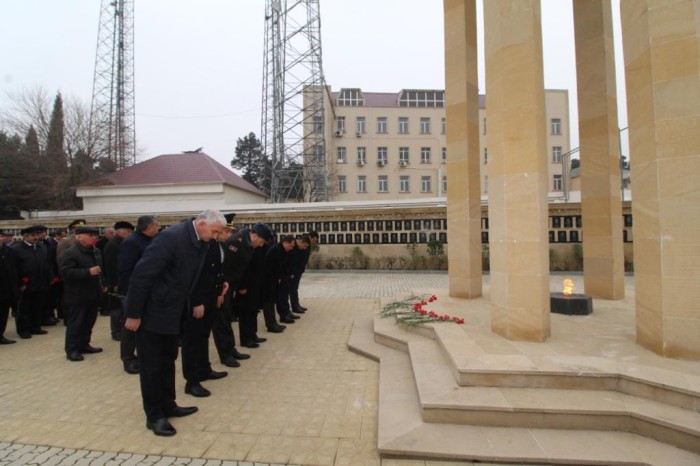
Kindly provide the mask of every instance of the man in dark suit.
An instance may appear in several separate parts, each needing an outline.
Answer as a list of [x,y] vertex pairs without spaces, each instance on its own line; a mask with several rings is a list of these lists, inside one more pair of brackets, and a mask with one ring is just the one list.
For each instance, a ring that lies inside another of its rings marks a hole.
[[207,242],[218,237],[227,222],[218,210],[205,210],[192,221],[187,220],[166,229],[153,239],[134,269],[130,279],[128,293],[124,304],[126,317],[125,328],[137,332],[136,339],[140,371],[141,390],[144,409],[147,419],[146,427],[161,436],[173,436],[177,432],[167,418],[187,416],[197,411],[196,407],[179,407],[175,402],[175,361],[177,357],[179,334],[184,311],[196,316],[203,316],[204,306],[191,307],[189,298],[197,282],[208,248]]
[[303,313],[308,309],[300,304],[298,291],[300,283],[301,277],[304,273],[309,260],[313,245],[318,243],[319,236],[316,231],[312,231],[307,234],[302,236],[307,239],[307,248],[300,251],[295,251],[294,264],[295,271],[294,276],[291,280],[289,293],[290,297],[291,310],[296,313]]
[[265,271],[263,279],[263,305],[267,304],[268,309],[272,301],[277,308],[277,312],[280,318],[280,322],[292,324],[300,317],[293,315],[290,310],[288,301],[289,293],[289,283],[291,275],[288,261],[290,252],[294,246],[295,242],[295,238],[291,235],[285,235],[280,242],[271,247],[266,254],[265,267]]
[[[63,286],[58,269],[57,254],[57,249],[58,245],[67,235],[67,231],[61,228],[54,231],[48,242],[48,250],[49,260],[53,278],[50,285],[49,296],[47,306],[47,312],[50,317],[57,317],[56,321],[64,317],[62,306]],[[68,322],[63,323],[67,325]]]

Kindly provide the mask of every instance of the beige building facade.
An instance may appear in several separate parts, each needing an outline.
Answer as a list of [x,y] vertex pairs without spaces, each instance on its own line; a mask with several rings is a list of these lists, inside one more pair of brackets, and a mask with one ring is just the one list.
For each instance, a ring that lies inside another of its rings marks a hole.
[[[311,131],[325,129],[330,191],[330,201],[362,201],[446,197],[448,182],[446,166],[447,162],[445,90],[416,90],[404,89],[397,93],[366,92],[356,88],[346,88],[326,93],[325,120],[322,126],[317,123]],[[546,159],[549,172],[549,187],[550,197],[560,196],[565,186],[563,166],[569,162],[570,136],[568,90],[546,90],[546,124],[548,131]],[[488,122],[486,118],[485,95],[479,97],[479,128],[481,195],[485,198],[488,193]]]

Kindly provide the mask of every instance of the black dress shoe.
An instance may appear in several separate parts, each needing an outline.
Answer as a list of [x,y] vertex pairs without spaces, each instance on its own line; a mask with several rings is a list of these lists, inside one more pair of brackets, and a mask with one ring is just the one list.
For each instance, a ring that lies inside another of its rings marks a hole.
[[168,412],[167,417],[184,417],[192,414],[198,411],[198,407],[183,407],[177,406]]
[[48,331],[41,329],[35,329],[30,332],[33,335],[41,335],[48,334]]
[[297,307],[303,311],[307,311],[308,309],[308,308],[301,306]]
[[302,308],[298,308],[296,309],[292,309],[292,312],[299,314],[303,314],[307,311],[300,309]]
[[185,389],[185,393],[197,397],[207,397],[211,395],[211,392],[202,386],[198,384],[196,385],[186,385]]
[[0,336],[0,344],[4,345],[17,343],[15,342],[17,341],[8,339],[6,337],[2,336]]
[[83,361],[84,357],[77,351],[73,351],[69,353],[67,353],[67,359],[74,362]]
[[251,341],[241,345],[242,346],[249,348],[258,348],[260,345],[257,343]]
[[140,370],[138,361],[134,360],[135,361],[125,361],[124,364],[124,370],[126,373],[134,375],[135,374],[139,374],[139,370]]
[[213,370],[203,376],[202,380],[216,380],[221,379],[227,376],[228,372],[224,371],[218,372]]
[[232,353],[232,355],[235,359],[240,360],[245,360],[250,358],[250,355],[241,353],[236,350],[238,349],[233,348]]
[[165,418],[160,418],[152,422],[147,421],[146,426],[149,430],[152,430],[155,435],[162,436],[173,436],[176,434],[176,430],[169,421]]
[[20,338],[23,339],[31,339],[32,337],[32,335],[31,334],[27,332],[22,332],[24,333],[19,333]]
[[240,363],[232,356],[229,357],[224,360],[220,362],[226,366],[229,367],[240,367]]
[[94,354],[99,353],[103,351],[103,349],[98,347],[92,347],[91,345],[87,345],[79,350],[81,353],[86,354]]
[[290,313],[286,316],[291,318],[295,320],[301,319],[300,318],[300,316],[294,314],[290,312]]
[[295,320],[293,318],[286,316],[281,318],[280,317],[280,321],[284,323],[290,324],[294,324],[295,322]]
[[111,336],[112,340],[117,341],[121,341],[121,333],[119,332],[115,333],[114,332]]
[[276,325],[278,326],[272,327],[267,329],[268,332],[273,333],[282,333],[286,327],[281,325]]
[[253,341],[257,343],[262,343],[267,341],[267,339],[265,338],[257,337],[257,336],[253,338]]

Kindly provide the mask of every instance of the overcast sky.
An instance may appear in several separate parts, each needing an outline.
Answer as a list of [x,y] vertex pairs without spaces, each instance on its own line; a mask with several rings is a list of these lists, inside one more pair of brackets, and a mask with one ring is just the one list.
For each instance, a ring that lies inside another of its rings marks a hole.
[[[142,159],[204,147],[204,151],[228,167],[233,157],[237,139],[252,131],[260,137],[261,89],[265,0],[151,0],[135,2],[135,65],[137,142],[143,152]],[[320,0],[324,73],[327,82],[335,90],[344,87],[359,87],[366,91],[396,92],[403,88],[444,89],[443,0]],[[7,107],[6,93],[41,86],[52,94],[60,90],[62,94],[90,102],[101,0],[0,0],[0,107]],[[572,147],[579,145],[576,123],[575,64],[571,1],[542,0],[543,41],[545,64],[545,88],[569,89],[572,124]],[[625,105],[619,104],[620,127],[627,127]],[[613,0],[615,27],[619,29],[619,1]],[[483,50],[480,54],[480,92],[483,92]],[[623,82],[618,79],[618,95],[624,97]],[[616,52],[619,64],[621,53],[618,41]]]

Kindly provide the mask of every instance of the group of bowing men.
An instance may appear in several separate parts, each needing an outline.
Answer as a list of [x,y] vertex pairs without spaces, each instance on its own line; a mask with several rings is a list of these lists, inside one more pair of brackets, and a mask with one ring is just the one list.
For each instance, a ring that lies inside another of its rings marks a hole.
[[114,225],[114,235],[99,254],[96,245],[98,232],[96,228],[79,225],[72,235],[62,240],[70,253],[58,261],[65,294],[73,297],[67,303],[66,357],[71,361],[83,361],[83,354],[103,351],[90,345],[92,330],[98,311],[100,291],[112,297],[110,325],[113,339],[120,341],[120,354],[126,373],[139,374],[147,427],[157,435],[174,436],[176,431],[166,418],[186,416],[197,411],[197,407],[180,407],[175,404],[174,362],[177,357],[177,345],[181,345],[185,393],[200,398],[212,394],[200,383],[226,377],[228,372],[213,370],[209,358],[208,339],[212,333],[220,362],[229,367],[237,367],[251,356],[237,351],[232,322],[238,321],[241,347],[258,348],[266,339],[258,336],[258,311],[262,309],[266,328],[269,333],[282,333],[286,326],[277,322],[292,324],[307,310],[299,302],[299,283],[309,259],[310,245],[319,241],[317,232],[295,236],[285,235],[276,242],[276,235],[267,225],[260,223],[236,231],[232,221],[236,214],[223,215],[215,210],[207,210],[194,219],[185,220],[160,232],[158,221],[154,216],[139,217],[136,227],[122,220]]

